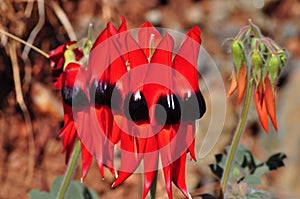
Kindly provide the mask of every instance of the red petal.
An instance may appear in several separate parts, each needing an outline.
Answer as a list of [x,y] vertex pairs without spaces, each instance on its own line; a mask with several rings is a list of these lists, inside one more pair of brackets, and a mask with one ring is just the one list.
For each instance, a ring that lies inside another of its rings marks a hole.
[[104,167],[102,161],[98,160],[97,161],[98,169],[102,178],[104,179]]
[[227,95],[228,98],[237,90],[238,86],[237,87],[237,82],[235,73],[233,73],[231,81],[231,85]]
[[237,81],[238,87],[238,104],[240,104],[242,102],[244,95],[246,87],[247,81],[247,70],[244,64],[242,64],[238,77],[238,83]]
[[190,198],[190,196],[188,192],[185,180],[185,171],[186,157],[186,153],[183,153],[172,165],[172,180],[174,183],[182,192],[186,197],[186,198]]
[[172,199],[172,166],[170,165],[163,168],[164,175],[166,186],[167,191],[168,195],[168,198],[171,199]]
[[81,180],[82,182],[85,178],[91,165],[93,157],[91,153],[87,150],[83,143],[81,143],[81,147],[82,159],[82,175]]
[[54,81],[54,85],[56,89],[61,90],[62,90],[63,86],[63,76],[61,75]]
[[257,90],[255,90],[254,93],[254,98],[256,107],[260,122],[266,133],[268,133],[268,115],[265,103],[265,101],[263,100],[261,105],[261,99],[260,101],[259,95]]
[[186,137],[186,142],[189,147],[188,146],[188,151],[190,152],[191,160],[192,158],[195,162],[196,161],[196,157],[194,149],[195,147],[195,134],[196,136],[195,122],[194,122],[190,124],[187,124]]
[[[188,32],[179,49],[173,61],[173,67],[183,76],[176,76],[176,80],[178,85],[179,85],[180,89],[186,90],[190,90],[190,86],[191,86],[193,90],[194,91],[195,91],[199,90],[198,79],[197,63],[200,47],[201,40],[200,37],[200,30],[198,27],[194,27]],[[185,81],[188,81],[189,85],[186,84]]]
[[114,175],[116,174],[114,168],[114,142],[112,142],[113,133],[117,133],[118,134],[120,133],[117,128],[114,132],[113,130],[113,126],[114,120],[113,115],[111,111],[108,107],[104,106],[100,106],[102,107],[96,108],[96,112],[98,121],[100,128],[103,132],[99,133],[104,133],[103,138],[102,142],[100,146],[102,149],[99,153],[101,154],[97,154],[101,156],[99,161],[107,167],[108,167],[112,174]]
[[122,16],[121,19],[122,22],[118,30],[118,33],[125,32],[123,31],[127,31],[126,20],[124,16]]
[[[164,38],[161,41],[155,50],[151,60],[151,63],[155,63],[160,64],[167,66],[172,66],[172,57],[174,42],[173,38],[168,34],[166,34]],[[156,72],[151,71],[151,67],[149,70],[154,73]]]
[[107,26],[100,34],[97,38],[93,45],[91,49],[91,51],[97,46],[107,39],[113,35],[117,33],[117,31],[114,26],[110,23],[108,23]]
[[[51,63],[51,67],[54,69],[62,69],[64,64],[64,52],[65,52],[67,47],[77,42],[73,41],[70,41],[72,42],[68,42],[59,46],[55,49],[51,51],[50,51],[49,55],[49,59]],[[62,73],[62,70],[61,71]]]
[[121,150],[122,148],[121,155],[121,167],[117,178],[111,187],[114,188],[121,184],[122,183],[135,171],[139,164],[141,160],[141,157],[136,153],[135,138],[131,136],[126,133],[122,133],[121,138]]
[[[148,59],[150,56],[150,47],[152,47],[155,49],[161,40],[162,38],[161,34],[158,31],[150,22],[145,22],[145,23],[141,25],[138,34],[138,42],[141,48],[143,49],[146,56]],[[152,43],[153,41],[153,46],[150,45],[151,36],[152,37],[154,37]]]
[[165,126],[158,134],[158,141],[160,150],[160,154],[163,167],[164,176],[167,190],[169,198],[172,199],[172,183],[171,185],[172,179],[172,160],[173,162],[172,156],[175,154],[172,154],[174,149],[173,150],[174,146],[175,145],[171,146],[171,141],[174,137],[176,135],[176,131],[170,126]]
[[150,132],[147,137],[142,139],[146,141],[145,146],[143,153],[144,163],[144,189],[142,198],[145,198],[150,189],[154,179],[157,172],[158,162],[159,156],[158,149],[159,151],[158,145],[157,138],[158,137],[149,135],[152,132]]
[[[127,72],[127,69],[123,59],[120,54],[117,59],[113,61],[107,70],[108,70],[108,78],[111,85],[115,85],[118,80]],[[117,49],[114,50],[116,50],[115,53],[117,53]],[[114,53],[113,51],[112,53]]]
[[74,86],[78,72],[80,69],[81,65],[71,62],[73,63],[69,63],[66,67],[64,71],[63,78],[63,85],[66,86],[73,88],[72,87]]
[[275,98],[275,94],[273,92],[270,80],[269,81],[269,77],[266,77],[265,81],[265,95],[264,99],[265,101],[266,107],[268,114],[269,115],[273,125],[276,131],[278,131],[278,128],[276,118],[276,111]]

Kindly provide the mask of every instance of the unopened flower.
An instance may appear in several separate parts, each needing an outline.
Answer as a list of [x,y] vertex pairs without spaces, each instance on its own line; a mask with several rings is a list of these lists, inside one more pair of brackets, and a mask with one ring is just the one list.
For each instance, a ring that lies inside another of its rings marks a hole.
[[[238,90],[238,103],[241,102],[245,93],[247,82],[254,81],[254,100],[259,119],[265,131],[268,132],[268,119],[269,117],[276,131],[278,131],[278,128],[276,118],[276,108],[275,104],[276,90],[276,83],[280,72],[286,63],[287,56],[285,50],[280,48],[272,39],[263,37],[253,24],[249,24],[251,25],[243,27],[234,40],[231,46],[234,67],[231,85],[228,95],[229,98],[233,94],[235,90]],[[249,69],[250,73],[246,74]]]

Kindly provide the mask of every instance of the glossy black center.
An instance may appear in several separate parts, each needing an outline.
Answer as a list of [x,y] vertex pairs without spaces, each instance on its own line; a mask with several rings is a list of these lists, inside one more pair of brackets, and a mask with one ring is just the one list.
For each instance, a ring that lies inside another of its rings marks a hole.
[[176,124],[180,122],[181,116],[181,112],[180,103],[178,99],[174,94],[170,93],[169,94],[160,96],[156,104],[160,105],[162,107],[159,107],[159,106],[155,108],[155,119],[158,124]]
[[121,91],[115,86],[117,85],[112,85],[107,81],[100,80],[100,81],[94,80],[91,86],[90,93],[91,102],[96,104],[97,105],[105,105],[114,110],[121,110],[122,98]]
[[88,100],[85,94],[78,86],[74,86],[73,88],[65,86],[63,86],[62,91],[62,97],[64,102],[68,105],[72,107],[82,107],[87,105],[88,104]]
[[138,91],[132,94],[128,94],[125,98],[124,105],[127,106],[128,104],[128,107],[124,107],[124,112],[126,117],[131,120],[135,122],[148,122],[149,120],[149,112],[148,108],[147,103],[143,94],[141,91]]
[[182,103],[183,109],[183,116],[182,116],[184,121],[193,121],[199,119],[203,116],[206,111],[206,106],[205,101],[201,92],[199,90],[195,92],[197,93],[192,92],[188,92],[185,96]]

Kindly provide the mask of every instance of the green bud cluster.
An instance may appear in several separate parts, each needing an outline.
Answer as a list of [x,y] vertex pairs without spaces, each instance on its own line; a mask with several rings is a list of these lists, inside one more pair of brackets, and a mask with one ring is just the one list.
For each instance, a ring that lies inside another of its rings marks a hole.
[[270,77],[269,78],[273,86],[274,86],[282,68],[286,65],[287,59],[287,51],[277,45],[275,41],[262,35],[258,27],[250,20],[248,25],[242,28],[238,34],[233,40],[231,47],[231,51],[234,64],[235,70],[238,73],[244,61],[248,72],[250,72],[248,76],[249,79],[254,80],[256,85],[259,85],[259,83],[263,83],[266,77]]

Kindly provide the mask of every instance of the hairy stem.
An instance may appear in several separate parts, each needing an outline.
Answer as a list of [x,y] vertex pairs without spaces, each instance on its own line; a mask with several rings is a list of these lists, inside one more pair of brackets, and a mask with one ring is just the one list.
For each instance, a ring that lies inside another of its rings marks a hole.
[[249,80],[248,83],[247,90],[245,98],[244,104],[241,115],[241,118],[238,125],[233,138],[229,153],[227,158],[223,175],[221,182],[221,186],[222,196],[225,192],[225,191],[232,165],[236,152],[240,139],[243,133],[244,128],[246,123],[248,113],[252,97],[253,91],[253,80]]
[[68,188],[70,184],[72,178],[73,178],[77,164],[79,159],[81,148],[81,144],[79,140],[78,140],[76,145],[72,153],[71,158],[69,161],[67,169],[61,185],[58,193],[56,199],[64,199],[68,190]]

